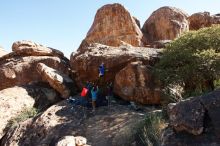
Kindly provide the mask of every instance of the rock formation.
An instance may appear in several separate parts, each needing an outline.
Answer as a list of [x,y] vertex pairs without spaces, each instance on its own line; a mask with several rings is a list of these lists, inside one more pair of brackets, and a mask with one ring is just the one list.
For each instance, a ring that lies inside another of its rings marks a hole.
[[[91,81],[100,85],[106,84],[109,82],[115,82],[115,76],[119,73],[118,78],[116,79],[122,78],[119,72],[125,67],[130,63],[136,61],[142,61],[144,65],[153,66],[159,58],[159,54],[160,50],[156,49],[148,48],[144,48],[128,46],[112,47],[104,45],[98,44],[92,44],[89,46],[85,47],[76,53],[73,53],[70,60],[71,69],[75,72],[75,79],[79,87],[84,86],[87,81]],[[104,63],[107,71],[106,72],[101,83],[99,84],[98,67],[102,62]],[[123,85],[124,86],[128,86],[128,82],[121,85],[117,85],[116,92],[121,96],[124,89]],[[148,92],[143,91],[147,94],[152,97],[156,96],[156,92],[152,91]],[[144,70],[141,74],[145,77],[149,77],[148,72]],[[149,89],[154,87],[148,87],[149,84],[143,84],[139,89],[143,88],[144,86]],[[141,75],[138,71],[134,69],[131,74]],[[141,103],[146,103],[147,99],[144,100],[140,98],[135,101],[146,101]],[[139,81],[134,80],[133,85]],[[131,99],[127,94],[126,99]],[[139,98],[139,96],[135,96],[134,98]],[[158,99],[154,99],[154,101],[159,101]],[[148,80],[154,80],[152,79],[145,79]],[[129,96],[134,96],[133,94]],[[124,95],[125,98],[125,94]]]
[[[69,69],[69,64],[68,59],[65,58],[60,52],[50,48],[44,47],[35,43],[27,42],[22,40],[23,44],[21,42],[17,42],[13,44],[13,52],[5,55],[0,58],[0,90],[3,89],[17,85],[24,85],[36,82],[38,82],[42,81],[42,79],[39,73],[37,72],[36,67],[39,62],[46,64],[46,65],[55,69],[68,75],[69,74],[68,67]],[[36,56],[39,54],[41,56]]]
[[51,48],[46,47],[40,44],[32,42],[33,41],[28,41],[24,40],[22,41],[18,41],[13,43],[12,47],[12,51],[17,53],[15,54],[23,56],[25,55],[28,56],[57,56],[62,58],[63,57],[64,57],[63,53],[58,50]]
[[156,85],[156,81],[153,80],[155,79],[153,76],[151,72],[151,67],[148,67],[141,62],[132,62],[125,67],[116,74],[114,86],[114,92],[125,100],[138,102],[144,104],[159,104],[160,102],[160,98],[161,98],[159,85]]
[[[86,119],[85,121],[81,107],[75,107],[71,110],[72,105],[66,100],[52,106],[40,115],[37,117],[26,121],[20,124],[20,126],[10,130],[4,137],[2,140],[2,146],[7,146],[30,145],[34,146],[45,145],[54,145],[58,143],[60,139],[66,136],[71,136],[80,135],[87,138],[87,143],[92,145],[99,146],[113,146],[130,145],[131,143],[135,143],[136,139],[135,140],[137,127],[143,121],[144,115],[137,112],[129,112],[129,108],[125,106],[116,105],[112,106],[111,111],[107,110],[107,107],[102,107],[98,108],[95,115],[91,115],[89,111],[85,111]],[[139,146],[137,144],[133,146]]]
[[51,105],[51,104],[55,103],[60,100],[58,96],[54,90],[53,89],[37,86],[32,86],[20,87],[16,86],[12,88],[8,88],[0,91],[0,118],[0,138],[3,136],[6,131],[5,127],[6,128],[10,127],[6,127],[9,121],[10,120],[15,117],[22,112],[27,109],[34,107],[38,108],[40,110],[44,109]]
[[216,145],[216,146],[220,145],[219,136],[220,138],[220,125],[219,127],[220,119],[219,117],[220,111],[219,107],[220,103],[220,90],[217,90],[201,96],[191,98],[185,101],[182,101],[176,104],[172,104],[168,106],[168,113],[170,121],[170,126],[165,130],[163,134],[162,141],[163,141],[162,146],[183,146],[188,145],[186,146],[202,145],[206,146],[207,145]]
[[142,31],[148,44],[150,43],[151,45],[154,41],[165,40],[172,40],[176,38],[182,33],[189,30],[189,25],[187,20],[188,14],[187,14],[181,10],[173,7],[162,7],[152,13],[151,15],[146,21],[143,26]]
[[[196,135],[200,135],[203,131],[204,129],[203,124],[204,126],[203,120],[204,122],[205,110],[201,103],[194,99],[188,99],[186,100],[181,102],[176,105],[174,105],[170,104],[168,110],[170,122],[170,124],[177,132],[186,131],[189,133]],[[183,116],[184,114],[184,118]],[[186,113],[183,113],[184,112]],[[183,114],[180,114],[181,113]]]
[[72,80],[66,75],[51,68],[42,63],[38,63],[36,69],[37,67],[37,70],[44,80],[46,80],[50,85],[52,87],[60,93],[63,98],[68,98],[70,96],[70,92],[71,92],[68,86],[69,84],[69,86],[73,86],[74,85]]
[[107,70],[106,72],[106,76],[104,76],[104,80],[105,82],[114,81],[115,77],[116,74],[128,64],[131,62],[139,60],[144,62],[143,63],[143,64],[148,65],[153,65],[158,59],[160,50],[149,48],[144,48],[127,46],[113,47],[108,46],[99,44],[92,44],[88,46],[86,46],[81,50],[85,50],[83,51],[79,51],[71,55],[70,62],[71,69],[76,73],[76,81],[79,85],[81,88],[86,81],[96,82],[98,79],[98,69],[99,65],[103,62],[104,63]]
[[143,35],[139,27],[136,22],[137,22],[124,7],[120,4],[115,3],[117,4],[109,4],[102,7],[97,11],[94,21],[90,29],[87,34],[86,38],[84,39],[89,43],[99,43],[111,46],[120,46],[124,42],[130,44],[134,46],[142,46],[142,39]]
[[204,27],[209,27],[213,25],[214,24],[220,24],[220,17],[217,15],[215,15],[211,16],[209,12],[198,12],[200,13],[195,13],[193,14],[189,17],[188,18],[190,24],[189,27],[190,30],[197,30]]

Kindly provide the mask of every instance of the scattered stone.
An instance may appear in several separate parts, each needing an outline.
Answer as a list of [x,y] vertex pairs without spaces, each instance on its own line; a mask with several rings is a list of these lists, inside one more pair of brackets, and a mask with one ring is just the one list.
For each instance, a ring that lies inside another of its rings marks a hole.
[[65,136],[61,138],[56,145],[57,146],[76,146],[75,139],[75,137],[73,136]]

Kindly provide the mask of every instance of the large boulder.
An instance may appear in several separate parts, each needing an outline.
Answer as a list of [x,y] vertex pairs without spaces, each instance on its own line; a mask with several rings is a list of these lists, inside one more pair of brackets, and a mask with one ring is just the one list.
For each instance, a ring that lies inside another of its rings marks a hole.
[[40,62],[45,64],[48,66],[52,67],[57,70],[60,71],[67,73],[68,73],[68,67],[65,63],[64,64],[62,59],[58,57],[48,56],[31,56],[21,57],[17,56],[9,59],[3,63],[0,62],[0,81],[1,79],[0,86],[0,90],[3,89],[17,85],[24,85],[28,84],[42,81],[42,79],[40,75],[37,71],[36,68],[38,63],[40,63]]
[[208,94],[204,95],[199,98],[207,113],[206,113],[210,119],[212,124],[213,125],[215,134],[220,138],[220,117],[217,115],[220,115],[220,108],[219,110],[220,104],[220,90],[215,90],[217,91],[214,91]]
[[17,42],[13,44],[13,50],[15,51],[5,55],[0,58],[0,90],[3,89],[17,85],[24,85],[36,82],[40,82],[42,81],[41,77],[38,72],[37,73],[36,67],[39,62],[46,64],[46,65],[64,73],[68,75],[69,73],[69,60],[63,56],[60,52],[53,49],[48,48],[44,47],[41,45],[29,42],[23,41],[21,42]]
[[160,50],[156,49],[127,46],[113,47],[108,46],[99,44],[92,44],[88,46],[84,46],[83,51],[79,51],[71,55],[70,62],[71,69],[75,72],[75,79],[78,84],[79,87],[82,87],[85,82],[89,81],[93,82],[97,82],[99,80],[98,69],[99,65],[103,62],[104,63],[107,70],[102,81],[106,83],[111,81],[112,83],[115,79],[115,76],[117,73],[131,62],[138,61],[138,60],[142,61],[144,65],[148,65],[151,66],[155,64],[159,57],[159,54]]
[[46,80],[50,85],[52,87],[60,93],[63,98],[67,98],[69,97],[71,92],[68,86],[72,86],[74,85],[72,79],[70,79],[70,77],[65,74],[54,69],[49,67],[46,65],[42,63],[38,63],[36,68],[37,70],[44,80]]
[[134,46],[142,46],[142,39],[143,35],[139,27],[136,22],[137,22],[124,7],[120,4],[114,3],[116,4],[109,4],[102,7],[97,11],[94,21],[90,29],[87,34],[86,38],[84,39],[89,43],[99,43],[111,46],[119,46],[124,42],[130,44]]
[[145,65],[144,66],[142,62],[132,62],[125,67],[116,74],[114,85],[114,92],[125,100],[138,102],[144,104],[160,104],[160,97],[161,97],[159,85],[157,86],[156,87],[156,82],[151,72],[151,68]]
[[45,87],[35,85],[33,86],[26,86],[21,87],[17,86],[10,88],[5,89],[0,91],[0,118],[0,138],[2,137],[9,127],[7,125],[11,119],[22,113],[23,111],[28,109],[34,107],[40,110],[42,110],[55,103],[59,101],[58,94],[52,89]]
[[220,24],[220,14],[214,14],[216,15],[212,15],[212,23],[215,24]]
[[209,12],[199,12],[201,13],[197,13],[193,14],[189,17],[188,18],[190,24],[189,27],[190,30],[197,30],[204,27],[210,27],[212,24],[212,17],[211,17]]
[[166,129],[164,131],[162,135],[162,146],[191,146],[197,145],[206,146],[210,145],[211,146],[219,146],[220,144],[219,136],[220,128],[219,127],[220,121],[219,115],[220,113],[219,105],[220,107],[220,91],[219,89],[204,95],[196,97],[193,97],[187,100],[180,102],[176,104],[170,104],[168,109],[168,113],[170,122],[170,126]]
[[12,51],[15,52],[16,52],[17,55],[21,55],[23,56],[25,55],[30,56],[53,56],[64,57],[63,53],[58,50],[52,48],[46,47],[42,45],[31,41],[24,40],[22,41],[18,41],[13,43],[12,47]]
[[204,134],[200,135],[192,135],[188,133],[183,133],[185,132],[178,133],[170,127],[164,129],[163,133],[162,131],[161,146],[220,146],[220,142],[218,138],[214,135],[212,129],[206,130],[206,132]]
[[147,41],[147,43],[153,43],[154,41],[165,40],[172,40],[176,38],[181,34],[184,32],[189,30],[189,25],[187,20],[188,14],[187,14],[181,10],[173,7],[162,7],[152,13],[151,16],[147,19],[142,28],[142,31]]
[[196,135],[200,135],[203,132],[204,128],[204,124],[205,110],[203,106],[199,101],[200,100],[192,99],[187,99],[187,100],[180,102],[176,104],[169,104],[168,109],[168,113],[170,122],[170,126],[174,128],[177,132],[185,131],[192,134]]
[[190,24],[189,27],[190,30],[197,30],[204,27],[209,27],[213,25],[214,24],[220,24],[220,16],[217,14],[212,16],[211,17],[210,12],[198,12],[200,13],[195,13],[193,14],[189,17],[188,18]]
[[[10,130],[4,137],[1,141],[1,146],[14,146],[23,145],[40,146],[56,145],[62,138],[66,136],[71,136],[80,135],[87,138],[87,143],[92,145],[99,146],[115,146],[130,145],[133,143],[138,142],[137,137],[138,137],[137,128],[142,123],[144,119],[144,115],[137,111],[130,112],[130,109],[126,106],[116,105],[112,105],[111,110],[106,107],[97,108],[95,115],[91,115],[90,111],[84,110],[85,114],[80,107],[72,107],[72,105],[65,100],[57,104],[50,107],[46,111],[34,118],[21,123],[20,123],[19,127]],[[86,143],[81,140],[81,144]],[[134,146],[138,146],[136,143]],[[76,139],[76,144],[78,143]]]

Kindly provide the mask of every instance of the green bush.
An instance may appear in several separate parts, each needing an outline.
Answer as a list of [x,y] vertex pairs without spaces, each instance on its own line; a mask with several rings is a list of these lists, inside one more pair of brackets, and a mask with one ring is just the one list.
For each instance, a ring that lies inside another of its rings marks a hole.
[[160,146],[161,144],[161,134],[163,129],[167,126],[166,121],[166,119],[163,112],[161,111],[156,111],[147,114],[145,119],[143,123],[140,127],[139,134],[140,141],[139,145],[148,146]]
[[201,94],[207,91],[214,90],[214,81],[220,79],[220,27],[218,24],[217,26],[201,29],[197,31],[191,31],[184,34],[182,36],[175,40],[166,47],[163,55],[159,63],[155,67],[155,71],[161,81],[165,87],[172,85],[179,85],[183,87],[185,92],[184,95],[187,96]]
[[25,108],[22,112],[15,117],[9,120],[8,124],[6,126],[5,130],[8,130],[10,128],[17,127],[19,123],[24,121],[37,115],[38,114],[38,110],[35,108]]

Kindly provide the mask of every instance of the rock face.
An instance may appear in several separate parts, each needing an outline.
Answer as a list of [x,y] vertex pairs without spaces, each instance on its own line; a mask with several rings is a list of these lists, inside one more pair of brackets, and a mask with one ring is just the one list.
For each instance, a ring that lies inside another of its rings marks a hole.
[[113,47],[108,46],[99,44],[92,44],[88,46],[85,46],[82,50],[84,51],[79,51],[76,53],[71,55],[70,64],[72,70],[76,73],[75,77],[76,81],[81,88],[86,81],[96,82],[99,80],[98,69],[99,65],[103,62],[104,63],[107,70],[103,79],[105,83],[112,81],[113,82],[117,73],[131,62],[139,60],[142,61],[144,65],[153,65],[158,59],[160,50],[149,48],[144,48],[127,46]]
[[147,68],[142,62],[132,62],[125,67],[116,74],[114,85],[114,92],[121,97],[126,100],[138,102],[144,104],[159,104],[160,102],[160,91],[159,86],[156,86],[156,84],[154,80],[155,79],[152,74],[151,72],[151,68]]
[[[170,122],[170,124],[175,130],[179,132],[182,131],[186,131],[189,133],[196,135],[200,135],[203,131],[204,127],[203,123],[205,114],[205,110],[201,103],[196,100],[192,100],[188,99],[188,100],[183,101],[174,105],[170,104],[168,110]],[[179,114],[180,113],[182,114]]]
[[[209,145],[218,146],[220,145],[219,134],[220,130],[219,126],[220,120],[219,116],[220,112],[219,106],[220,104],[220,90],[216,90],[202,96],[191,98],[189,100],[183,101],[174,105],[169,105],[168,115],[171,123],[169,128],[164,131],[162,138],[163,146],[189,146],[198,145],[205,146]],[[174,131],[179,131],[178,133]],[[184,131],[186,132],[179,132]]]
[[90,29],[87,34],[86,38],[85,39],[89,44],[92,43],[99,43],[111,46],[119,46],[124,42],[130,44],[134,46],[142,46],[142,39],[143,35],[135,20],[125,8],[120,4],[115,3],[117,4],[109,4],[102,7],[97,11],[94,21]]
[[63,101],[53,106],[52,106],[43,113],[37,117],[33,119],[28,120],[20,124],[20,126],[14,129],[11,129],[3,139],[1,145],[4,146],[9,146],[28,145],[37,146],[41,145],[45,146],[57,144],[59,140],[65,136],[69,136],[80,135],[87,138],[87,143],[92,145],[99,146],[116,146],[129,145],[135,142],[136,132],[134,129],[143,121],[144,115],[137,112],[130,112],[128,107],[124,106],[116,105],[112,106],[111,111],[107,110],[107,107],[103,107],[97,108],[96,115],[89,115],[90,111],[85,111],[86,119],[87,120],[83,119],[83,113],[81,107],[76,107],[71,110],[72,105],[66,101]]
[[147,41],[147,43],[153,43],[154,41],[165,40],[172,40],[176,38],[182,33],[189,30],[189,25],[187,20],[188,14],[187,14],[181,10],[173,7],[162,7],[152,13],[150,17],[147,19],[142,28],[142,31]]
[[204,109],[206,110],[206,113],[209,117],[214,128],[214,132],[219,139],[220,137],[220,117],[218,116],[220,113],[220,108],[219,110],[220,102],[220,90],[215,90],[217,91],[214,91],[206,95],[200,97],[200,100],[203,105],[204,105]]
[[[101,86],[105,86],[109,82],[115,82],[114,90],[116,94],[127,100],[131,100],[146,104],[160,104],[160,94],[157,88],[158,88],[154,82],[151,83],[154,79],[147,67],[148,66],[149,68],[157,62],[159,58],[159,54],[161,50],[157,49],[136,47],[128,46],[112,47],[104,45],[98,44],[92,44],[88,46],[85,46],[79,51],[71,56],[70,62],[71,68],[75,73],[75,78],[76,82],[81,89],[85,84],[88,81],[92,82]],[[101,63],[104,63],[106,70],[104,77],[100,80],[98,73],[98,68]],[[130,63],[137,61],[142,61],[142,65],[129,65]],[[125,75],[131,76],[133,78],[130,80],[126,80]]]
[[189,18],[188,16],[189,23],[190,21],[189,29],[192,30],[197,30],[204,27],[209,27],[213,25],[211,24],[220,24],[220,17],[217,15],[215,15],[211,16],[209,12],[200,12],[198,13],[192,14]]
[[[42,81],[40,74],[37,72],[36,67],[39,62],[46,64],[46,65],[55,69],[68,75],[68,71],[69,65],[68,59],[67,59],[58,52],[59,53],[57,53],[51,49],[51,54],[48,53],[49,48],[47,48],[47,56],[43,56],[41,55],[45,54],[44,50],[45,47],[40,46],[40,48],[36,47],[40,45],[35,45],[32,49],[30,43],[29,45],[25,43],[23,45],[20,41],[19,43],[15,43],[13,44],[13,48],[14,52],[8,54],[0,58],[0,90],[3,89],[17,85],[24,85],[36,82]],[[38,54],[41,56],[36,56]]]
[[73,82],[68,76],[49,67],[42,63],[38,63],[37,66],[37,71],[39,72],[43,79],[47,81],[50,85],[52,87],[58,91],[62,96],[64,98],[68,98],[70,95],[70,88],[69,90],[68,85],[70,86],[72,85],[73,87]]
[[55,103],[60,100],[58,96],[54,90],[49,88],[36,86],[32,86],[20,87],[16,86],[12,88],[8,88],[0,91],[0,107],[1,105],[0,112],[0,138],[3,136],[6,130],[6,126],[10,119],[15,117],[19,114],[24,110],[27,109],[34,107],[38,108],[39,110],[44,109],[54,103]]

